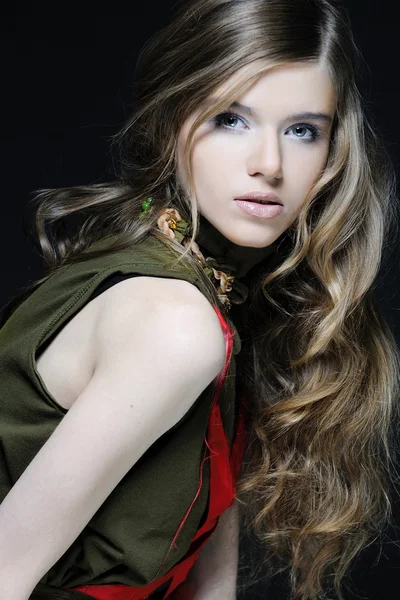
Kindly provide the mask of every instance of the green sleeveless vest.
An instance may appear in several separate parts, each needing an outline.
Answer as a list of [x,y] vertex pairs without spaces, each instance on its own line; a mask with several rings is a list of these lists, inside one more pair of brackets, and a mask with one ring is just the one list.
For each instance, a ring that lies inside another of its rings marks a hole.
[[[60,589],[87,584],[119,583],[139,587],[147,584],[154,579],[182,519],[195,496],[199,483],[199,467],[206,450],[204,439],[214,391],[212,382],[203,392],[180,421],[153,444],[123,478],[70,547],[40,581]],[[89,302],[96,289],[111,275],[135,273],[142,275],[183,279],[193,284],[205,294],[205,284],[185,260],[173,269],[168,265],[178,254],[155,237],[151,236],[130,248],[62,267],[37,288],[16,310],[0,330],[0,503],[67,412],[48,391],[35,366],[35,359],[43,345]],[[207,509],[209,470],[205,460],[201,490],[159,576],[167,572],[184,557]],[[228,440],[232,445],[235,429],[235,356],[240,350],[240,339],[231,319],[225,318],[235,332],[233,355],[220,400],[221,413]]]

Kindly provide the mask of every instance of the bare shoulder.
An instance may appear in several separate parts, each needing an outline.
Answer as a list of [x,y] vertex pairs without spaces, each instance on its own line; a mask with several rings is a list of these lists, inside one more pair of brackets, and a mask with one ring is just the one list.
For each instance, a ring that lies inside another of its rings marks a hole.
[[108,365],[145,356],[155,372],[162,367],[160,363],[166,364],[172,377],[183,377],[183,367],[188,366],[190,375],[204,380],[204,388],[222,369],[225,359],[225,343],[218,317],[210,303],[197,287],[184,280],[156,277],[141,276],[124,280],[103,293],[103,301],[98,314],[95,341],[95,364],[100,365]]
[[[219,321],[212,306],[197,288],[184,281],[143,276],[119,282],[94,299],[97,304],[91,338],[95,360],[91,378],[71,407],[3,501],[0,512],[0,562],[13,572],[27,572],[26,581],[33,586],[71,545],[92,517],[126,474],[154,442],[180,421],[203,391],[213,380],[222,368],[225,357],[225,345]],[[7,552],[2,551],[7,539]]]

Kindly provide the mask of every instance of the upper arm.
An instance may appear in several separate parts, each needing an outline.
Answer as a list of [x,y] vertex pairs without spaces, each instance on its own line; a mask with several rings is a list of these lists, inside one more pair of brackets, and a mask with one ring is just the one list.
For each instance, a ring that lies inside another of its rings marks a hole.
[[[149,277],[141,277],[124,281],[105,292],[103,309],[99,314],[94,341],[95,355],[95,375],[113,379],[115,386],[124,385],[124,377],[134,377],[136,388],[146,389],[151,398],[162,390],[164,399],[162,405],[157,406],[157,411],[166,409],[165,417],[171,426],[180,419],[201,392],[221,370],[225,359],[225,343],[219,321],[211,305],[196,287],[186,281]],[[119,371],[125,373],[122,380],[118,375]],[[132,370],[133,365],[137,365],[136,370]],[[146,405],[146,411],[152,408]]]
[[151,445],[157,439],[178,421],[222,368],[225,357],[223,334],[213,308],[199,291],[187,282],[141,277],[122,282],[105,293],[95,333],[95,369],[90,382],[9,493],[0,507],[0,564],[31,575],[33,587],[68,548],[121,479]]

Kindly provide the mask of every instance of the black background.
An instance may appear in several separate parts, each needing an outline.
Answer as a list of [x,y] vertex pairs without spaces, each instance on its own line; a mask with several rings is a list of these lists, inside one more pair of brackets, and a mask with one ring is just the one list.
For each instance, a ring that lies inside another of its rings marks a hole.
[[[92,183],[113,179],[108,137],[115,133],[129,115],[136,58],[146,40],[169,19],[175,2],[165,0],[161,2],[127,3],[116,1],[102,5],[92,2],[71,3],[15,2],[3,3],[0,10],[1,86],[1,215],[0,258],[1,276],[0,305],[4,304],[20,288],[41,275],[40,261],[22,232],[22,214],[35,189]],[[396,0],[347,0],[345,4],[351,16],[355,38],[367,64],[362,91],[372,113],[373,121],[382,133],[399,175],[400,146],[398,134],[400,130],[399,107],[400,18]],[[399,501],[394,506],[397,527],[390,529],[382,547],[375,544],[361,554],[351,573],[361,598],[391,600],[400,597],[400,538],[400,522]],[[398,341],[400,340],[399,235],[389,263],[382,268],[377,281],[376,297]],[[278,579],[268,584],[262,582],[243,595],[248,600],[267,597],[273,600],[289,597]],[[245,554],[252,552],[249,540],[245,540],[241,551]]]

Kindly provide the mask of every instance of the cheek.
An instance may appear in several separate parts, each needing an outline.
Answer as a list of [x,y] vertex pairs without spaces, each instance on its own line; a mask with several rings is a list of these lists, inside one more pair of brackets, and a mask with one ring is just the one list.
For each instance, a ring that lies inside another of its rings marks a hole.
[[230,161],[227,153],[222,153],[220,149],[216,148],[214,144],[204,142],[200,143],[195,146],[192,158],[192,166],[195,182],[200,185],[214,185],[220,181],[226,181],[226,174],[230,171],[229,167]]
[[292,200],[292,212],[291,222],[299,215],[303,208],[307,194],[310,190],[320,178],[325,168],[328,152],[320,151],[315,156],[307,155],[304,159],[293,161],[290,173],[286,171],[286,182],[288,186],[288,193]]
[[[214,151],[211,144],[207,143],[207,140],[200,140],[195,138],[198,136],[195,136],[191,160],[192,174],[194,179],[194,183],[197,184],[206,176],[211,178],[213,174],[213,165],[215,169],[216,162],[222,163],[216,160],[219,156],[220,160],[222,155]],[[177,174],[180,181],[187,187],[188,181],[186,167],[184,160],[184,152],[186,137],[186,130],[189,127],[185,127],[178,138],[176,156]]]
[[291,185],[298,186],[299,191],[301,189],[306,192],[309,190],[320,177],[324,170],[328,154],[328,150],[322,149],[313,153],[315,154],[303,155],[299,161],[299,159],[293,161],[292,166],[290,180],[291,178]]

